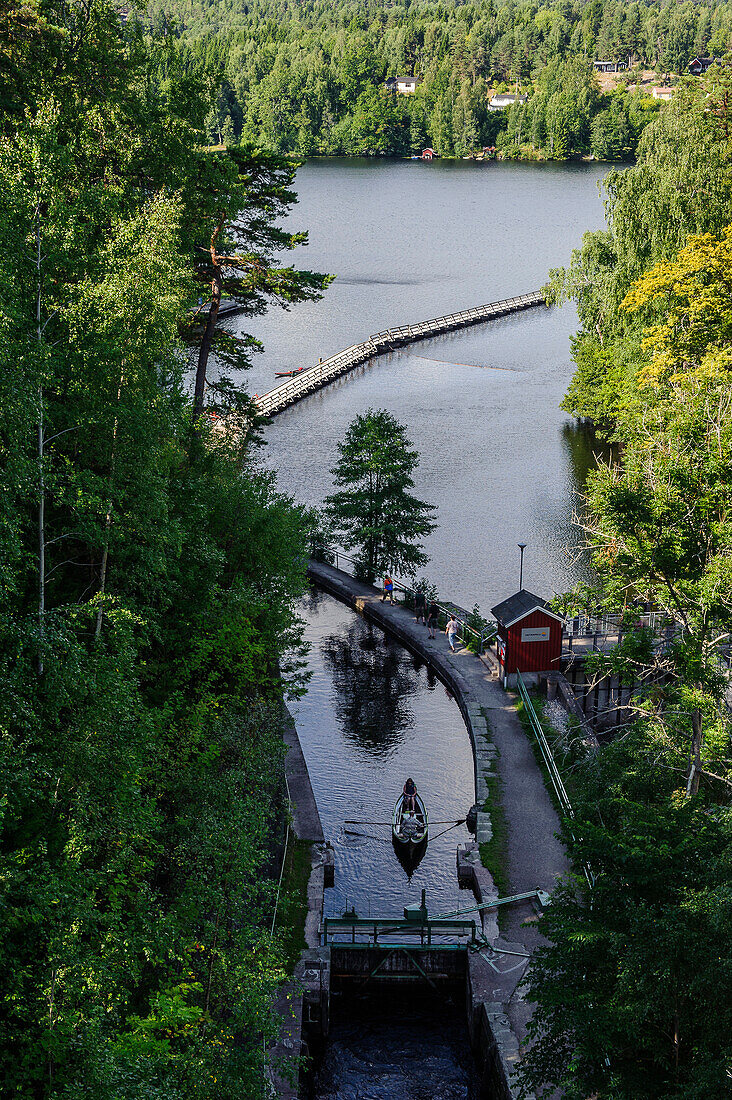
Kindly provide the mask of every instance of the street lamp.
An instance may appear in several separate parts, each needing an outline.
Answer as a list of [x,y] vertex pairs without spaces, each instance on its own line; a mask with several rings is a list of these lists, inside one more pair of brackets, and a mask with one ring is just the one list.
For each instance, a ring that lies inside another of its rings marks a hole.
[[526,547],[527,543],[517,543],[520,550],[520,578],[519,591],[523,590],[523,561],[524,551]]

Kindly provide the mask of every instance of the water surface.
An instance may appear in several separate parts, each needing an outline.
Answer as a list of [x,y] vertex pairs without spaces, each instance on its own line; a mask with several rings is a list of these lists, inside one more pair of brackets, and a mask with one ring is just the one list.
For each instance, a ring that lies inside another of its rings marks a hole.
[[[277,417],[268,431],[264,463],[277,470],[281,487],[308,504],[319,505],[332,487],[331,469],[348,422],[370,407],[387,408],[406,425],[422,460],[416,477],[418,494],[438,507],[438,529],[428,538],[429,573],[445,598],[486,609],[516,589],[519,541],[527,541],[525,582],[544,596],[567,588],[585,575],[572,517],[594,444],[558,407],[572,374],[569,339],[578,323],[572,306],[559,310],[540,309],[415,344],[356,371]],[[263,339],[266,348],[246,382],[257,393],[275,385],[274,371],[314,362],[379,330],[535,289],[545,282],[550,268],[566,263],[585,232],[603,225],[603,209],[597,186],[606,170],[603,166],[554,166],[337,159],[307,162],[295,180],[300,199],[290,223],[310,230],[310,245],[292,254],[295,264],[338,274],[322,301],[230,323]]]
[[[432,825],[429,842],[417,867],[403,867],[392,844],[390,822],[395,800],[407,776],[412,776],[426,801],[431,820],[452,822],[465,817],[474,800],[473,760],[469,738],[456,702],[423,663],[331,597],[314,589],[305,606],[311,678],[308,693],[293,709],[325,833],[335,846],[335,887],[325,893],[326,914],[337,915],[354,906],[359,916],[401,916],[404,905],[420,900],[422,887],[426,889],[429,908],[434,917],[471,904],[472,895],[458,888],[455,860],[456,845],[469,839],[465,826]],[[345,826],[346,819],[384,823]]]

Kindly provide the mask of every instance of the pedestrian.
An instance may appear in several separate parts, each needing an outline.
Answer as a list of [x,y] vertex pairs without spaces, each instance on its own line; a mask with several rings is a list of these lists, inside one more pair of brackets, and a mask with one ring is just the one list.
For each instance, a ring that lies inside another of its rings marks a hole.
[[450,618],[447,624],[445,632],[448,638],[451,650],[455,653],[455,642],[459,627],[454,615],[450,615]]
[[383,602],[388,598],[391,604],[393,604],[393,581],[388,573],[384,575],[382,602]]
[[436,636],[435,632],[438,622],[439,609],[435,601],[431,601],[427,613],[427,626],[429,633],[429,638],[433,640]]
[[418,590],[415,594],[415,601],[416,622],[425,624],[426,618],[426,598],[424,592]]

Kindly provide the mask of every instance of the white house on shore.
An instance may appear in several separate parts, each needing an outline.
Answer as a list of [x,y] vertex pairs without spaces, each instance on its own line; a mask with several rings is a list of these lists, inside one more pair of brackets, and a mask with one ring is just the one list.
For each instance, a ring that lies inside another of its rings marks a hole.
[[503,110],[517,103],[522,104],[526,102],[528,96],[517,94],[499,94],[493,96],[488,105],[489,110],[494,111]]
[[616,73],[628,70],[628,61],[622,61],[594,60],[593,65],[595,71],[605,73]]
[[385,82],[385,86],[388,90],[401,94],[413,94],[421,82],[421,78],[410,76],[396,76],[387,78]]

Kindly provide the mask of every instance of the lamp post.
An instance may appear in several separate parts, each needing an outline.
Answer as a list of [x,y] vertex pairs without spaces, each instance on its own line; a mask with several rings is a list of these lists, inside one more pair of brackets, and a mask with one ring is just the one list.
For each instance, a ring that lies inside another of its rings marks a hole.
[[524,551],[527,544],[525,543],[517,543],[520,551],[520,576],[519,591],[523,590],[523,561]]

